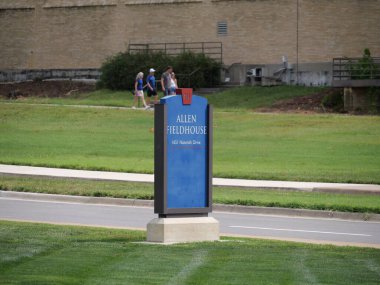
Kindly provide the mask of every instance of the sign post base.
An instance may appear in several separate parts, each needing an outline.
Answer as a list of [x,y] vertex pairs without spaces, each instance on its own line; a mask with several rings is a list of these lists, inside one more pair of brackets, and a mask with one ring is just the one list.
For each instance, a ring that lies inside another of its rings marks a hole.
[[219,222],[215,219],[211,217],[187,217],[183,218],[156,218],[150,221],[147,226],[147,242],[166,243],[182,243],[191,242],[214,241],[219,240]]

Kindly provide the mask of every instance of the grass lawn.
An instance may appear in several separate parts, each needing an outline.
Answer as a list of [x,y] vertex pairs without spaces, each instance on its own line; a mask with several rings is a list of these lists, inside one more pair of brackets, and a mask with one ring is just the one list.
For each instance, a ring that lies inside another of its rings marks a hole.
[[[88,93],[80,93],[65,97],[25,97],[19,98],[15,100],[7,100],[0,97],[0,103],[11,103],[44,104],[71,105],[79,105],[102,106],[129,107],[132,107],[134,98],[131,91],[115,91],[104,89],[98,90]],[[159,97],[163,96],[163,92],[159,92]],[[139,105],[142,109],[142,104],[139,100]],[[154,99],[152,97],[151,102],[153,103]],[[146,101],[147,96],[145,96]]]
[[[221,109],[225,111],[235,111],[243,109],[253,109],[270,106],[277,101],[307,95],[320,92],[326,88],[320,87],[285,86],[276,86],[274,87],[239,87],[230,89],[223,92],[205,96],[216,109]],[[56,104],[67,105],[95,105],[108,106],[131,107],[133,103],[133,97],[131,91],[113,91],[104,89],[88,93],[75,94],[68,97],[58,97],[54,98],[40,97],[26,97],[20,98],[11,102],[18,103]],[[0,96],[0,102],[9,102],[9,100],[2,99],[2,101]],[[163,95],[162,92],[158,92],[160,97]],[[193,94],[198,94],[195,90]]]
[[144,112],[137,110],[83,109],[79,108],[24,105],[13,104],[9,105],[0,104],[0,161],[4,163],[10,163],[73,168],[125,171],[153,173],[153,112]]
[[[263,190],[242,188],[213,187],[213,203],[256,206],[313,209],[349,212],[376,213],[380,214],[380,195],[357,195],[295,191]],[[152,200],[154,196],[153,184],[147,183],[120,182],[114,181],[104,181],[73,179],[31,177],[24,176],[4,175],[0,174],[0,190],[71,195],[124,198],[137,199],[148,199]]]
[[[248,112],[220,112],[216,111],[214,115],[214,177],[224,177],[278,180],[380,183],[380,117],[369,116],[321,115],[282,114],[259,114]],[[129,110],[89,109],[11,104],[0,104],[0,163],[17,164],[68,168],[153,173],[153,112]]]
[[57,97],[53,98],[43,97],[25,97],[10,101],[8,100],[0,100],[0,102],[27,103],[34,104],[49,104],[72,105],[86,105],[107,106],[130,107],[133,105],[133,96],[131,92],[127,91],[98,90],[93,92],[76,94],[68,97]]
[[7,284],[178,284],[303,284],[379,284],[380,250],[376,249],[311,245],[298,243],[243,239],[226,239],[222,242],[183,244],[167,246],[134,243],[145,239],[145,232],[134,231],[19,223],[0,221],[0,284]]
[[257,108],[269,107],[277,101],[318,93],[326,89],[322,87],[312,87],[290,86],[277,86],[273,87],[243,87],[235,88],[219,93],[205,96],[213,106],[217,109],[221,109],[225,111],[235,111],[247,109],[253,110]]

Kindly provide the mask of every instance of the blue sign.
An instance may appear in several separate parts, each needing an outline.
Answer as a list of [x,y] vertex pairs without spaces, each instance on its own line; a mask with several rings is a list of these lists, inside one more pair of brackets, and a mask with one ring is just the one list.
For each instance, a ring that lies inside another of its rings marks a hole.
[[[155,136],[164,136],[155,138],[155,152],[162,152],[162,154],[156,153],[155,154],[155,212],[167,214],[208,212],[211,211],[211,147],[212,142],[210,125],[211,111],[206,98],[198,96],[191,96],[190,101],[186,102],[182,97],[178,95],[164,97],[160,100],[160,104],[155,109],[156,113]],[[160,158],[164,160],[162,164],[159,160]],[[156,197],[157,195],[161,195],[163,197]]]

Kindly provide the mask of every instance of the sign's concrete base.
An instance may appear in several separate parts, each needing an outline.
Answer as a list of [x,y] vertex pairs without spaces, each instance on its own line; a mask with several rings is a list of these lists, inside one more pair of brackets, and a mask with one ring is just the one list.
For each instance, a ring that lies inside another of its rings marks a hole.
[[219,222],[215,219],[211,217],[188,217],[184,218],[157,218],[150,221],[147,226],[147,242],[166,243],[179,243],[190,242],[213,241],[219,240]]

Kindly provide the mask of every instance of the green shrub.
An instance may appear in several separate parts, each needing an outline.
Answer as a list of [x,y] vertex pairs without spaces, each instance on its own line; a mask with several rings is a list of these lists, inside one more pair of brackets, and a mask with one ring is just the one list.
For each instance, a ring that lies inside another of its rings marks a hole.
[[211,87],[219,83],[221,64],[203,54],[197,54],[189,52],[182,53],[177,56],[169,56],[161,52],[157,53],[143,52],[134,54],[126,53],[120,53],[107,59],[101,68],[101,77],[97,86],[114,90],[130,90],[134,88],[134,84],[135,78],[138,72],[142,71],[146,77],[149,69],[153,67],[156,71],[156,79],[159,80],[166,67],[169,65],[173,66],[180,87],[190,87],[194,88],[205,87]]
[[[178,77],[180,87],[188,87],[195,88],[208,87],[212,87],[219,84],[220,80],[220,71],[221,65],[214,60],[207,56],[203,54],[199,54],[188,52],[184,52],[174,58],[173,66],[176,73]],[[190,76],[188,75],[193,74]]]
[[170,60],[164,54],[158,53],[153,56],[153,54],[147,53],[130,54],[128,53],[120,53],[112,57],[108,58],[101,68],[101,76],[99,85],[103,87],[108,88],[114,90],[130,90],[134,88],[134,83],[137,73],[141,71],[146,75],[149,68],[155,66],[155,69],[159,70],[165,68],[162,66],[158,66],[156,62],[163,61],[162,58],[165,57],[165,61]]
[[351,79],[375,79],[379,78],[378,74],[379,74],[378,70],[379,68],[377,64],[376,64],[371,56],[370,50],[367,48],[365,49],[364,49],[362,58],[356,63],[354,63],[350,62],[348,68],[349,66],[350,76],[351,74]]

